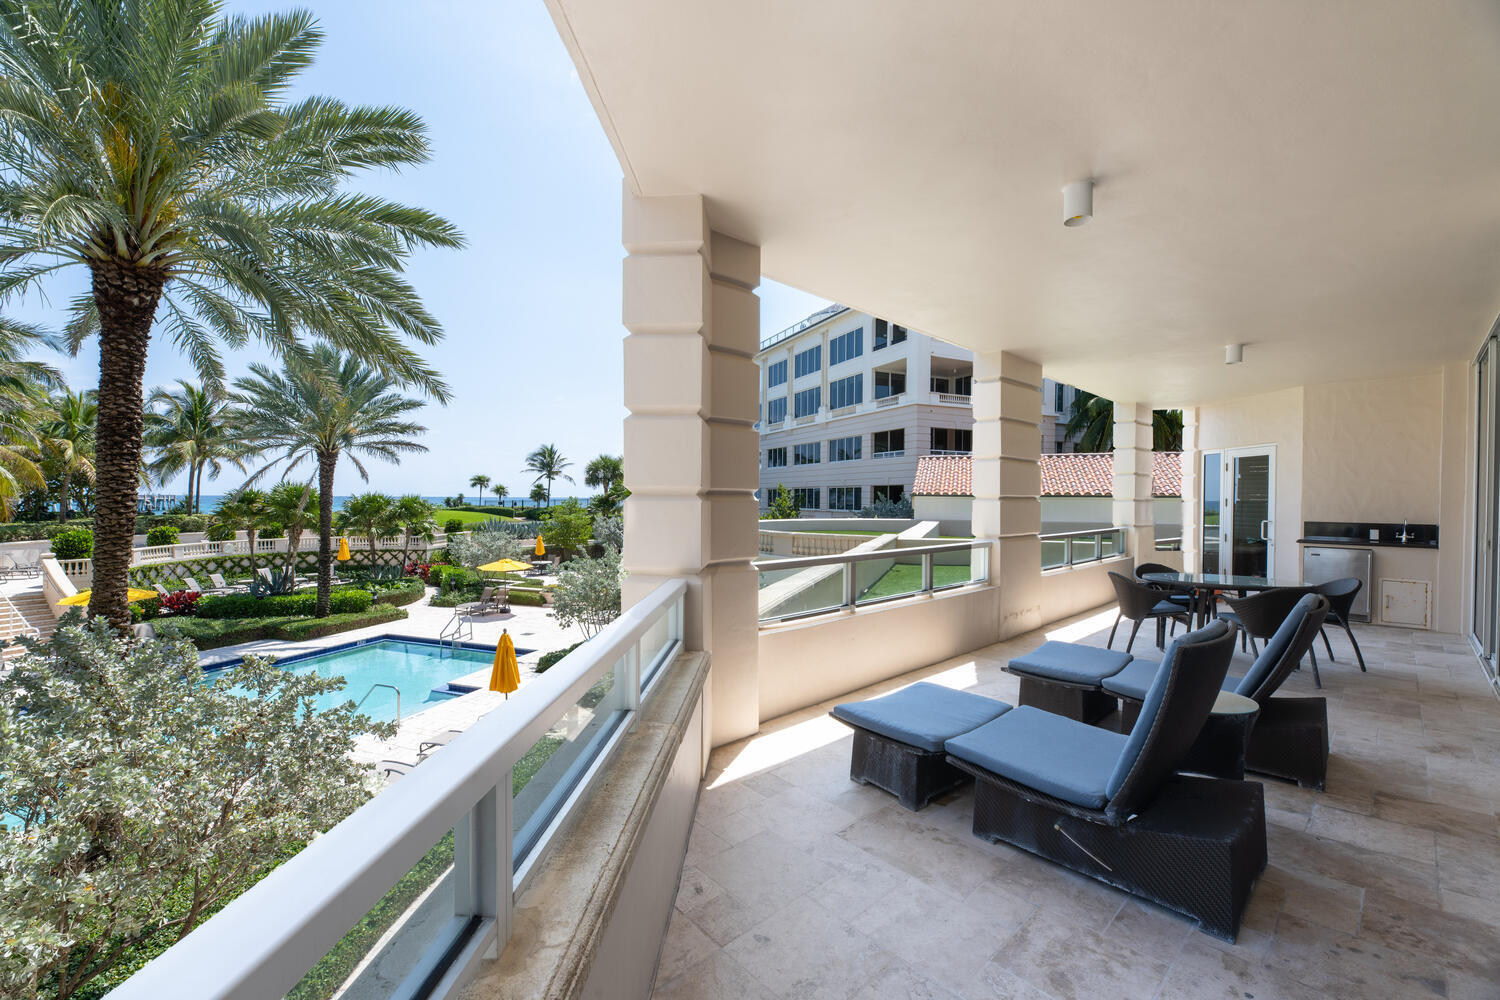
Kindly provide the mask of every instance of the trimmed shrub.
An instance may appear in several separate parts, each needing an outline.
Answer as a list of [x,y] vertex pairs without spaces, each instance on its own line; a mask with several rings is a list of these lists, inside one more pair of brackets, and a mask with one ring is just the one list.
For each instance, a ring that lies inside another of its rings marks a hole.
[[545,672],[567,655],[584,643],[580,642],[560,650],[556,650],[545,654],[539,658],[535,671],[537,673]]
[[271,524],[259,531],[257,535],[258,539],[279,539],[285,537],[285,531],[282,525],[278,524]]
[[399,586],[383,590],[374,595],[374,603],[378,605],[405,606],[420,600],[426,594],[426,588],[419,579],[404,580]]
[[168,525],[158,525],[148,530],[146,534],[146,545],[150,547],[167,546],[177,544],[179,539],[179,528]]
[[[244,594],[210,595],[198,601],[195,610],[196,617],[210,619],[245,619],[267,617],[311,617],[316,611],[316,595],[311,592],[257,597]],[[354,588],[340,588],[332,591],[330,597],[330,615],[358,613],[369,610],[374,599],[368,591]]]
[[407,612],[402,608],[386,605],[377,605],[363,612],[331,615],[325,618],[275,616],[236,619],[174,618],[164,628],[163,635],[173,631],[192,642],[201,651],[250,641],[270,639],[305,640],[407,618]]
[[93,532],[85,528],[76,528],[57,533],[52,539],[51,550],[61,560],[92,558],[93,549]]
[[444,530],[445,534],[455,534],[465,530],[463,521],[456,518],[451,518],[444,521]]

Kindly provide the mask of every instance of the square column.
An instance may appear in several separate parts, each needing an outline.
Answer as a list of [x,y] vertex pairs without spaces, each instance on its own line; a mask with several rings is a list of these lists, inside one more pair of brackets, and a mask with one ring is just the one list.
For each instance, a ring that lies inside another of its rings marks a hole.
[[1126,529],[1126,550],[1136,563],[1153,561],[1155,545],[1154,514],[1152,506],[1152,477],[1153,415],[1150,405],[1115,401],[1114,406],[1114,443],[1112,493],[1113,524]]
[[1182,512],[1182,548],[1184,569],[1189,572],[1201,572],[1203,459],[1199,438],[1199,412],[1197,408],[1183,408],[1182,464]]
[[759,248],[710,231],[701,195],[638,198],[625,191],[623,321],[629,333],[624,342],[624,400],[629,413],[624,426],[625,485],[632,493],[625,506],[623,606],[629,607],[667,579],[684,578],[689,586],[685,612],[685,644],[689,649],[709,651],[712,659],[707,701],[713,746],[757,732],[759,723],[758,652],[758,578],[751,561],[758,555],[757,504],[759,436],[755,429],[760,379],[753,358],[759,340]]
[[992,540],[989,558],[990,582],[1000,588],[999,640],[1042,625],[1040,531],[1040,478],[1041,366],[1010,353],[975,354],[973,384],[972,522],[975,538]]

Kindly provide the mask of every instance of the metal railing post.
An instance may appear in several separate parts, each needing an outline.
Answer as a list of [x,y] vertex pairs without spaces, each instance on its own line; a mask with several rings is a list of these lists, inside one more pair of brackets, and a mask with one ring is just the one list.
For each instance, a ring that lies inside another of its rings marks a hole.
[[844,561],[842,565],[844,575],[843,582],[843,602],[841,607],[854,608],[856,603],[856,582],[855,561]]
[[932,553],[924,553],[921,558],[921,588],[923,592],[929,592],[933,590],[934,565]]

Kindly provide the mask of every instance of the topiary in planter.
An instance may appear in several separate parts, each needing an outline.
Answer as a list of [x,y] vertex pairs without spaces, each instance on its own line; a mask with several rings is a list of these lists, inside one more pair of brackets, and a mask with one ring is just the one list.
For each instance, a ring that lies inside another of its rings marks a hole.
[[177,544],[179,539],[179,528],[166,525],[159,525],[150,529],[146,534],[146,543],[148,547],[167,546]]

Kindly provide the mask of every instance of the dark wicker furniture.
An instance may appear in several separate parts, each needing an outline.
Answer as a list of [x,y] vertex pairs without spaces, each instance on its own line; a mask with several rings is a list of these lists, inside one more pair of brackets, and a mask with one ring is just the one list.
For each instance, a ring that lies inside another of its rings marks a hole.
[[1144,701],[1139,721],[1128,737],[1021,706],[972,732],[947,741],[950,762],[976,777],[974,833],[987,840],[1006,842],[1194,918],[1207,933],[1233,941],[1253,883],[1266,864],[1264,804],[1259,784],[1174,775],[1209,714],[1233,654],[1234,634],[1225,624],[1216,622],[1171,644]]
[[1102,693],[1100,680],[1118,672],[1129,664],[1133,658],[1130,654],[1076,643],[1049,641],[1032,651],[1009,661],[1005,669],[1020,678],[1019,705],[1033,707],[1081,722],[1094,723],[1116,710],[1115,697]]
[[[1363,585],[1363,581],[1357,578],[1345,578],[1316,585],[1315,591],[1328,599],[1330,606],[1326,621],[1344,629],[1356,655],[1361,672],[1367,672],[1360,648],[1351,627],[1349,618],[1353,603]],[[1330,661],[1334,660],[1334,655],[1325,628],[1320,630]]]
[[1159,649],[1165,646],[1167,621],[1172,621],[1174,634],[1176,623],[1191,625],[1188,609],[1182,605],[1166,599],[1162,591],[1153,585],[1136,580],[1112,571],[1109,576],[1116,592],[1119,611],[1106,646],[1111,648],[1121,619],[1130,619],[1133,624],[1125,652],[1130,652],[1142,621],[1155,620],[1157,633],[1156,645]]
[[[1241,639],[1242,647],[1247,638],[1252,653],[1258,653],[1257,640],[1265,640],[1274,635],[1302,597],[1311,592],[1311,588],[1274,588],[1246,597],[1223,597],[1232,610],[1219,615],[1224,619],[1240,626],[1243,631]],[[1322,687],[1315,654],[1310,643],[1306,652],[1310,659],[1316,687]]]
[[1012,709],[1008,703],[922,681],[892,694],[867,701],[839,704],[829,714],[854,729],[850,776],[856,783],[873,785],[893,794],[908,810],[919,811],[934,798],[966,783],[970,777],[947,762],[944,747],[946,739],[973,730]]

